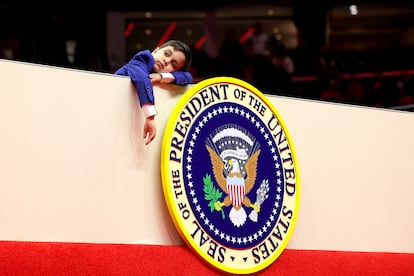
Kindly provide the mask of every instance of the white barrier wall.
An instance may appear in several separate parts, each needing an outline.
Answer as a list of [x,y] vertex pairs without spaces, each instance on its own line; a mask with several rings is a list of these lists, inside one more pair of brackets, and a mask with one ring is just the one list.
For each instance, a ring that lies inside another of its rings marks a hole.
[[[156,118],[158,129],[157,139],[145,147],[142,137],[143,118],[136,95],[128,78],[106,74],[0,60],[0,125],[2,132],[0,140],[0,240],[27,241],[56,241],[67,242],[157,244],[174,245],[183,243],[170,218],[163,195],[160,173],[160,154],[163,131],[171,111],[180,97],[189,88],[172,85],[158,86],[155,92],[157,107],[160,113]],[[414,128],[414,113],[360,107],[273,96],[268,96],[285,123],[296,150],[301,176],[300,187],[301,191],[299,215],[295,230],[287,248],[355,251],[414,252],[414,199]]]

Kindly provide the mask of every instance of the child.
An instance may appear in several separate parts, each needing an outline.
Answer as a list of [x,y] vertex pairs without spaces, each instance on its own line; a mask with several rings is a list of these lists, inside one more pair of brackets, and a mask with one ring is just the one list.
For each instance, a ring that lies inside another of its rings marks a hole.
[[156,127],[154,118],[157,113],[154,103],[153,84],[158,83],[174,83],[180,85],[186,85],[192,83],[192,75],[188,71],[192,61],[192,55],[191,50],[188,45],[178,40],[170,40],[156,48],[151,52],[148,50],[144,50],[137,53],[128,63],[124,65],[115,72],[116,75],[122,75],[130,77],[137,91],[141,107],[146,118],[144,126],[143,138],[147,140],[144,144],[148,145],[156,136]]

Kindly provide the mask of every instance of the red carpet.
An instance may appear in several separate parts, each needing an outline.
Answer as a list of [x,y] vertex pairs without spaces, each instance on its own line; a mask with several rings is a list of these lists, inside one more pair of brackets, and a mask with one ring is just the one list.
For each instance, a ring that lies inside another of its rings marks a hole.
[[[205,275],[221,275],[225,274],[208,265],[186,246],[138,245],[63,243],[35,242],[15,242],[1,241],[0,246],[0,275],[72,275],[175,275],[179,276],[194,275],[200,276]],[[323,251],[313,250],[290,250],[286,249],[273,264],[264,270],[260,271],[257,275],[347,275],[374,275],[405,276],[414,275],[414,254],[391,253],[355,252]]]

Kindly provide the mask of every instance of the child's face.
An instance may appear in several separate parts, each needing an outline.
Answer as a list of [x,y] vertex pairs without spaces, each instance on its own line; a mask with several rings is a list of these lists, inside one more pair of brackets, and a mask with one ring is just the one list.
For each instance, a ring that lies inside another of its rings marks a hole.
[[175,50],[171,45],[166,47],[162,48],[157,47],[152,53],[154,60],[154,69],[153,67],[154,72],[163,73],[171,72],[179,70],[184,66],[185,62],[185,54],[180,51]]

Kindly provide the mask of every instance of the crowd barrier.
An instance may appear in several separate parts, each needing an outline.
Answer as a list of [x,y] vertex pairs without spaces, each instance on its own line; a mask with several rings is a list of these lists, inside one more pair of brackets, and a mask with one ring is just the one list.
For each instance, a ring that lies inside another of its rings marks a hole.
[[[156,103],[159,113],[156,118],[158,133],[155,141],[145,147],[142,136],[143,118],[135,92],[128,78],[104,73],[77,70],[4,60],[0,60],[0,125],[2,129],[0,148],[0,222],[0,241],[24,241],[180,245],[184,244],[170,219],[163,195],[160,172],[161,141],[168,117],[181,95],[191,86],[161,85],[155,88]],[[412,214],[414,210],[414,179],[412,159],[414,155],[414,113],[395,110],[364,107],[268,95],[284,122],[295,146],[301,177],[300,186],[301,192],[299,214],[295,230],[288,245],[287,249],[360,251],[414,253],[414,218]]]

